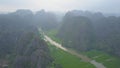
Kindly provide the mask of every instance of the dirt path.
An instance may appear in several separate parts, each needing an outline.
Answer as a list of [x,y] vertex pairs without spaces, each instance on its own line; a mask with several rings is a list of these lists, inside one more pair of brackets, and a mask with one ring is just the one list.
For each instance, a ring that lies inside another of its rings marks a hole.
[[60,44],[54,41],[50,38],[48,36],[44,35],[45,39],[43,40],[50,42],[50,43],[58,48],[59,48],[73,55],[77,56],[77,57],[82,59],[82,60],[86,62],[90,62],[92,64],[97,68],[107,68],[102,64],[101,63],[94,61],[96,60],[93,60],[84,55],[80,54],[75,51],[68,49],[64,47]]

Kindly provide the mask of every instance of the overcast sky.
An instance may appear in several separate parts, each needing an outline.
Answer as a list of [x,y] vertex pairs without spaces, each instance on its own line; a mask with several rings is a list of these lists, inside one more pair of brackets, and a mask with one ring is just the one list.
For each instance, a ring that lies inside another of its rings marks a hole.
[[30,9],[34,11],[38,11],[39,10],[44,9],[48,11],[67,11],[76,9],[77,10],[85,10],[96,11],[94,12],[98,11],[106,13],[120,13],[120,0],[0,0],[0,11],[13,11],[17,9]]

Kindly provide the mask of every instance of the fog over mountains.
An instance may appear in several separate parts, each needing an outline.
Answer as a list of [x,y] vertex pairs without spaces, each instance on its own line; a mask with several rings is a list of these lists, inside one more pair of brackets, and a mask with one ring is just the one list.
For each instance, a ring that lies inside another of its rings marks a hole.
[[[65,13],[61,13],[47,12],[44,10],[39,11],[35,13],[29,10],[17,10],[17,11],[5,14],[0,13],[0,63],[3,63],[1,62],[6,61],[6,65],[10,66],[10,68],[46,68],[50,66],[52,62],[56,61],[51,56],[48,46],[47,47],[48,44],[43,40],[42,35],[43,34],[38,31],[38,28],[40,28],[45,32],[53,30],[57,30],[55,37],[63,41],[62,44],[64,47],[71,48],[77,51],[78,52],[86,52],[92,50],[96,50],[104,52],[109,54],[112,55],[120,57],[120,17],[115,15],[113,16],[107,16],[103,14],[100,12],[93,12],[87,11],[75,10],[69,11]],[[57,64],[53,64],[56,65],[57,67]]]
[[[119,52],[119,37],[120,33],[119,29],[120,21],[120,17],[111,16],[107,17],[106,17],[101,13],[93,13],[86,11],[88,12],[75,11],[71,11],[67,13],[66,12],[66,16],[65,14],[63,21],[63,24],[58,34],[58,36],[64,40],[65,42],[64,44],[68,47],[71,47],[79,50],[83,50],[96,49],[111,53],[118,55],[120,55]],[[67,45],[68,43],[68,46]]]

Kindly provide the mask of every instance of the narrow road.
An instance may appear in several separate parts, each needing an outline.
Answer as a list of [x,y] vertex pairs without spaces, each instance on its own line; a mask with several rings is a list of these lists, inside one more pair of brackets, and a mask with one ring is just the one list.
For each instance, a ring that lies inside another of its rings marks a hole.
[[96,62],[96,61],[89,58],[88,57],[78,53],[76,51],[70,50],[64,47],[60,44],[54,41],[50,38],[48,36],[44,35],[44,40],[50,43],[58,48],[59,48],[73,55],[77,56],[77,57],[82,59],[82,60],[86,62],[90,62],[92,64],[97,68],[106,68],[104,65],[98,62]]

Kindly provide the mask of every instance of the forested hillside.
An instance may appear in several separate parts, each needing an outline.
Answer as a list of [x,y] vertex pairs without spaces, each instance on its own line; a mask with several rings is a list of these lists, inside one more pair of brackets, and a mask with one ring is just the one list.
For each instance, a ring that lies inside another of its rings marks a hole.
[[58,34],[59,37],[64,41],[63,44],[68,47],[75,48],[79,50],[84,51],[89,49],[93,42],[93,30],[94,32],[93,28],[92,23],[88,18],[81,16],[74,16],[67,14],[66,13],[66,17],[65,15],[63,22],[63,25],[60,30]]
[[118,17],[112,16],[106,17],[101,13],[93,13],[86,11],[88,12],[85,12],[74,10],[75,11],[71,11],[67,13],[66,14],[63,19],[61,28],[58,33],[57,35],[60,39],[64,40],[63,43],[64,46],[71,48],[77,49],[79,51],[88,51],[93,49],[102,51],[116,55],[120,56],[120,49],[119,51],[120,47],[119,45],[120,39],[119,40],[120,34],[120,30],[119,32],[120,26],[120,18]]
[[120,68],[120,6],[120,0],[0,0],[0,68]]
[[46,43],[45,43],[43,39],[40,38],[40,34],[37,27],[34,25],[32,24],[34,23],[33,21],[34,17],[31,11],[27,10],[19,10],[13,13],[5,14],[0,14],[0,68],[6,67],[11,68],[45,68],[50,65],[51,61],[52,63],[52,58],[50,57],[49,50]]
[[[61,64],[60,63],[65,61],[69,59],[57,61],[59,60],[56,59],[61,59],[61,57],[59,57],[55,58],[56,55],[60,55],[58,53],[62,51],[61,50],[55,51],[58,50],[54,48],[55,52],[51,52],[54,50],[51,50],[52,46],[47,46],[47,42],[44,41],[44,34],[48,35],[49,36],[55,41],[60,43],[68,49],[77,51],[79,55],[79,53],[83,53],[94,60],[101,61],[100,63],[102,63],[107,67],[111,67],[109,68],[115,67],[119,67],[119,58],[115,58],[120,56],[120,45],[119,47],[120,41],[120,30],[119,32],[120,26],[120,17],[111,16],[107,17],[105,16],[101,13],[94,13],[87,11],[80,11],[76,10],[67,12],[63,18],[59,19],[58,20],[59,16],[57,16],[53,13],[51,12],[47,12],[43,10],[39,11],[35,13],[29,10],[16,10],[18,11],[6,14],[0,14],[0,68],[6,67],[11,68],[47,68],[54,67],[52,68],[63,67],[67,65]],[[104,58],[93,58],[99,55],[104,55],[101,57],[106,57],[106,59]],[[112,61],[111,62],[110,64],[107,60],[108,60]],[[40,30],[44,32],[41,32],[37,29],[42,29]],[[64,59],[64,55],[63,54],[62,59]],[[63,50],[63,53],[67,54]],[[75,59],[75,56],[72,58]],[[56,53],[57,54],[54,54],[52,53]],[[74,56],[70,54],[69,54],[69,55]],[[67,63],[69,63],[68,60]],[[87,64],[83,65],[86,66],[86,65]],[[66,66],[69,67],[69,66],[70,65]],[[113,60],[110,59],[115,59]],[[59,64],[57,63],[60,62]],[[111,64],[112,66],[109,65]]]

